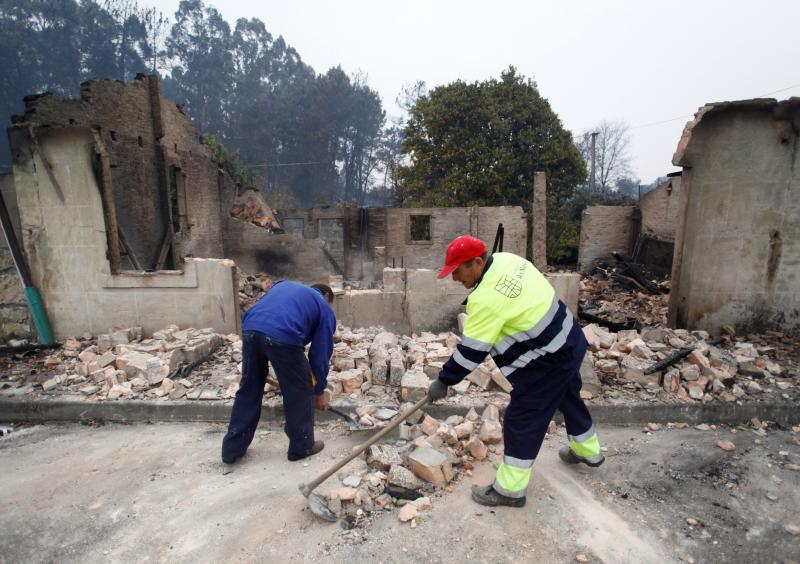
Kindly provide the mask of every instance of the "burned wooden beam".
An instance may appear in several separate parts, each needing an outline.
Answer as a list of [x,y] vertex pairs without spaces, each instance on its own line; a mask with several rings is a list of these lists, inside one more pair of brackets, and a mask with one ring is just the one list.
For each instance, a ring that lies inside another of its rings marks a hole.
[[154,268],[156,270],[161,270],[163,269],[169,252],[171,248],[171,244],[173,236],[173,232],[171,229],[167,229],[164,237],[162,243]]
[[630,258],[623,254],[618,252],[612,252],[612,254],[616,260],[624,265],[629,276],[642,286],[645,291],[652,294],[658,294],[663,293],[662,289],[658,286],[652,283],[642,272],[638,265],[635,264]]
[[111,178],[110,159],[98,131],[92,130],[95,142],[94,151],[96,156],[95,173],[101,193],[102,204],[106,227],[107,240],[109,248],[109,261],[112,274],[119,274],[121,267],[119,229],[117,220],[113,187]]
[[120,226],[118,226],[118,237],[121,244],[124,249],[126,255],[132,266],[134,270],[143,270],[140,264],[137,259],[133,249],[128,242]]
[[624,323],[617,322],[597,316],[582,309],[579,309],[578,316],[579,318],[606,328],[616,332],[624,330],[639,329],[639,324],[637,320],[632,318],[627,318]]
[[[697,347],[694,345],[682,348],[668,357],[652,365],[643,371],[646,376],[647,375],[660,371],[676,363],[689,355]],[[719,337],[709,342],[708,344],[713,346],[721,343],[727,339],[724,337]]]

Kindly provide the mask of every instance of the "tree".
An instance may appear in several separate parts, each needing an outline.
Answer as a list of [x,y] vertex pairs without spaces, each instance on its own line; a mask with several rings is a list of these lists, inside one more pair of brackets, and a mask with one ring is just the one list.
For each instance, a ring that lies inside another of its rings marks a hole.
[[637,201],[639,197],[639,192],[641,184],[640,180],[625,176],[617,179],[616,184],[616,191],[621,194],[625,195]]
[[[578,145],[581,155],[586,163],[587,168],[591,167],[592,152],[591,147],[591,136],[593,132],[597,133],[595,144],[595,174],[596,190],[607,191],[614,189],[618,180],[630,174],[630,159],[628,152],[630,141],[629,127],[624,121],[615,122],[603,121],[595,127],[583,133],[580,138]],[[587,177],[587,183],[591,181]]]
[[418,98],[412,109],[405,131],[404,153],[409,156],[410,164],[399,168],[399,198],[402,204],[424,206],[529,205],[532,198],[534,172],[541,171],[547,172],[549,202],[558,203],[563,201],[585,177],[586,169],[569,132],[564,129],[558,117],[539,93],[535,82],[517,74],[515,67],[509,67],[499,78],[469,84],[459,81],[436,88]]
[[[425,81],[419,80],[411,84],[407,83],[403,84],[400,91],[395,99],[396,104],[406,116],[409,114],[419,98],[423,96],[427,93],[427,86]],[[402,116],[400,120],[401,122],[403,120]]]
[[211,133],[224,142],[228,119],[228,108],[226,102],[230,86],[233,81],[233,59],[231,49],[231,34],[229,26],[216,9],[205,6],[202,0],[182,0],[175,15],[175,22],[166,41],[166,51],[171,60],[170,78],[164,81],[164,91],[167,96],[186,105],[198,128],[204,133]]

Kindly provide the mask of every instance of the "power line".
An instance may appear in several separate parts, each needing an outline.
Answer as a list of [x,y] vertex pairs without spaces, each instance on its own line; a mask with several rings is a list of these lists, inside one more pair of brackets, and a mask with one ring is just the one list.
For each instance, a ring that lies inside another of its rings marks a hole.
[[757,98],[759,98],[773,94],[785,91],[800,86],[800,82],[796,84],[780,89],[757,96]]
[[[629,129],[635,129],[653,126],[668,123],[679,120],[693,117],[694,114],[690,114],[668,119],[644,124],[633,126]],[[793,88],[800,87],[800,82],[774,91],[758,95],[753,98],[762,98],[774,94],[782,92],[793,89]]]

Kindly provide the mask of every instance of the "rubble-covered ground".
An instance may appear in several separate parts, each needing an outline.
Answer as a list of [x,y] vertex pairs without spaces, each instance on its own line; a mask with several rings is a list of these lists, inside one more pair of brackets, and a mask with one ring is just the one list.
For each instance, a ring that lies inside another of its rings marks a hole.
[[[320,425],[317,436],[327,442],[321,454],[293,464],[286,460],[287,441],[278,423],[261,427],[251,448],[232,473],[222,474],[218,457],[225,425],[171,423],[93,426],[70,424],[17,427],[0,439],[0,506],[0,560],[14,562],[168,561],[173,562],[266,561],[363,562],[541,561],[546,562],[793,562],[800,552],[800,426],[789,430],[757,422],[736,427],[670,425],[629,428],[602,427],[598,432],[608,461],[598,469],[563,465],[555,452],[567,441],[563,427],[549,435],[535,464],[526,506],[521,509],[479,507],[469,499],[470,485],[490,483],[501,454],[499,447],[446,487],[426,485],[426,499],[413,505],[396,495],[386,507],[348,501],[357,511],[332,525],[313,518],[297,488],[346,455],[364,435],[344,433],[343,424]],[[362,456],[317,489],[322,494],[346,487],[369,488],[376,472]],[[401,451],[410,442],[396,437],[383,443]],[[414,511],[417,515],[402,525],[398,519]]]
[[[730,336],[716,345],[704,331],[673,330],[659,326],[615,333],[592,323],[583,328],[591,347],[582,369],[584,398],[591,403],[614,404],[644,402],[768,402],[797,401],[799,389],[800,334],[771,331],[761,335]],[[67,339],[62,348],[0,357],[0,397],[76,397],[91,401],[153,400],[160,401],[208,401],[233,399],[241,376],[241,341],[237,335],[220,335],[211,330],[169,326],[144,339],[139,328],[127,328],[96,336],[85,335]],[[452,333],[401,336],[377,328],[353,329],[338,327],[328,389],[333,402],[356,407],[371,404],[396,409],[401,402],[419,400],[460,339]],[[444,403],[463,406],[504,405],[511,386],[489,358],[454,389]],[[679,362],[648,375],[647,368],[691,346],[694,350]],[[281,401],[277,381],[272,373],[265,394],[266,405],[278,405]],[[360,413],[363,425],[380,425],[382,420],[369,413]]]

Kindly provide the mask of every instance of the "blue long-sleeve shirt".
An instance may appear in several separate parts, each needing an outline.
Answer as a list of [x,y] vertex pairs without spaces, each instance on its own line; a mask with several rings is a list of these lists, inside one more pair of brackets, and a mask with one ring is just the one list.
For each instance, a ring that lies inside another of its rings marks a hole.
[[327,386],[327,380],[333,348],[333,337],[336,327],[336,320],[334,311],[323,295],[317,290],[299,283],[290,281],[277,281],[259,301],[242,315],[242,331],[258,331],[277,341],[289,345],[303,347],[310,342],[309,362],[317,382],[314,389],[315,394],[320,395]]

